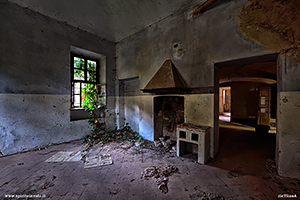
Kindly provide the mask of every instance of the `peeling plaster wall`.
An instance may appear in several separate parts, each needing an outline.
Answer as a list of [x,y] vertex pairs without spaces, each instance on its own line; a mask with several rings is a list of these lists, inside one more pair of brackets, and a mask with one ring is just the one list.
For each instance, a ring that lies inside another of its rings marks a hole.
[[186,124],[187,123],[198,124],[198,125],[211,126],[212,128],[214,122],[213,117],[213,106],[214,95],[212,94],[195,94],[191,95],[184,95],[185,99],[185,112],[184,116]]
[[[238,16],[242,6],[248,1],[244,0],[234,0],[230,1],[219,1],[204,13],[196,17],[191,17],[192,9],[184,12],[177,13],[117,43],[117,79],[124,79],[139,76],[139,89],[143,89],[160,67],[166,59],[171,59],[182,77],[187,87],[192,88],[200,88],[203,92],[199,94],[194,98],[188,95],[183,95],[187,98],[186,105],[190,105],[190,100],[196,104],[201,104],[207,94],[211,97],[209,106],[205,109],[198,107],[185,110],[185,115],[189,118],[193,118],[192,122],[199,125],[205,125],[214,126],[214,98],[212,93],[214,85],[214,68],[211,62],[218,62],[259,55],[271,53],[263,50],[263,46],[252,41],[248,38],[243,36],[238,29]],[[141,93],[139,97],[139,107],[141,119],[139,123],[139,133],[148,139],[153,140],[153,99],[154,95],[148,95]],[[214,156],[218,148],[218,132],[215,132],[211,141],[214,142]],[[125,116],[126,119],[132,116]]]
[[295,62],[300,62],[300,26],[299,28],[300,21],[300,17],[299,13],[300,7],[300,1],[272,0],[256,1],[258,0],[249,0],[249,3],[243,7],[241,15],[239,17],[239,23],[240,29],[243,35],[250,38],[260,44],[264,45],[264,48],[276,52],[287,52],[292,53],[288,57]]
[[278,174],[284,176],[295,178],[300,178],[300,127],[299,123],[296,123],[295,122],[295,118],[299,122],[300,116],[300,91],[294,92],[280,92],[279,114],[278,119],[279,123],[277,129],[278,127],[277,144],[277,150],[276,154],[278,155],[277,160],[277,166]]
[[279,57],[277,79],[278,96],[277,97],[279,103],[277,111],[277,129],[276,148],[276,152],[277,170],[280,175],[295,178],[300,178],[300,133],[300,126],[299,122],[300,114],[300,64],[296,64],[288,59],[284,54]]
[[6,155],[12,153],[19,152],[43,145],[60,142],[73,140],[79,138],[88,131],[85,120],[83,123],[80,121],[75,121],[70,124],[70,113],[69,109],[70,105],[69,101],[70,95],[33,94],[1,94],[0,96],[0,132],[1,130],[0,139],[0,148],[3,154]]
[[278,88],[279,92],[298,91],[300,91],[300,83],[299,85],[300,77],[300,63],[295,63],[289,59],[289,55],[283,54],[279,57],[279,65],[277,71],[277,76]]
[[[53,143],[59,143],[80,138],[89,132],[87,120],[74,121],[70,121],[70,45],[89,50],[106,56],[107,68],[106,72],[108,103],[108,109],[114,111],[115,103],[115,92],[114,88],[115,80],[115,44],[101,39],[86,32],[44,16],[40,14],[21,7],[12,3],[0,0],[0,42],[1,46],[0,51],[0,151],[5,155],[27,150]],[[115,116],[108,113],[106,119],[108,127],[115,127]]]
[[[139,123],[139,133],[146,139],[153,141],[154,139],[154,108],[153,101],[154,96],[150,95],[146,95],[144,96],[140,96],[139,99],[139,118],[140,116]],[[127,118],[130,118],[132,116],[127,116]]]
[[214,158],[214,153],[218,151],[218,143],[219,139],[218,137],[214,137],[214,94],[198,94],[194,95],[185,95],[185,122],[198,125],[209,126],[211,127],[210,132],[211,137],[210,140],[210,156]]
[[193,19],[188,18],[189,12],[179,13],[149,27],[132,36],[125,39],[117,44],[117,73],[119,79],[128,78],[135,76],[144,75],[140,79],[140,88],[144,88],[149,81],[167,58],[171,59],[182,76],[188,87],[202,87],[213,86],[213,69],[208,66],[212,61],[216,62],[254,56],[269,53],[263,50],[263,46],[258,44],[243,36],[238,29],[238,22],[237,17],[241,8],[246,2],[245,0],[241,1],[236,0],[232,1],[220,1],[212,9]]

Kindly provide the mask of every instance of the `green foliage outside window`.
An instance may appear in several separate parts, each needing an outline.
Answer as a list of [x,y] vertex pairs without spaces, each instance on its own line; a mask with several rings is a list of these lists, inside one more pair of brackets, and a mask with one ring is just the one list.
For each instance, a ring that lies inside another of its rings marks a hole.
[[105,88],[99,86],[101,85],[97,85],[97,78],[98,80],[97,71],[97,65],[96,61],[94,61],[87,59],[81,58],[74,56],[74,74],[73,79],[75,84],[74,85],[73,92],[74,96],[73,101],[73,106],[76,107],[81,107],[89,110],[93,110],[100,106],[105,105]]

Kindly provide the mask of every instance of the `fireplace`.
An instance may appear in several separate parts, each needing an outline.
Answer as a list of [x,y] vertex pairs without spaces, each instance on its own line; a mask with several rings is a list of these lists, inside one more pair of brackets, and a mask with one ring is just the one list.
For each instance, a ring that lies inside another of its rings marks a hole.
[[155,96],[153,100],[154,114],[154,140],[164,140],[169,139],[177,144],[176,147],[177,155],[180,156],[190,154],[200,163],[203,164],[207,161],[210,155],[210,127],[193,125],[194,124],[185,123],[184,105],[187,105],[184,95],[197,93],[202,90],[198,88],[187,88],[185,83],[171,60],[167,59],[162,65],[142,91],[145,93],[149,93],[161,96]]
[[177,125],[183,123],[184,123],[184,97],[178,96],[160,96],[158,97],[154,97],[154,138],[155,140],[159,138],[160,137],[168,137],[172,140],[177,140],[176,133]]
[[175,141],[177,140],[176,133],[177,125],[183,123],[184,123],[184,97],[179,94],[186,94],[186,88],[183,80],[178,71],[171,60],[167,58],[157,72],[154,75],[142,91],[145,93],[149,93],[162,96],[157,96],[153,98],[154,106],[154,140],[157,140],[161,137],[167,138]]

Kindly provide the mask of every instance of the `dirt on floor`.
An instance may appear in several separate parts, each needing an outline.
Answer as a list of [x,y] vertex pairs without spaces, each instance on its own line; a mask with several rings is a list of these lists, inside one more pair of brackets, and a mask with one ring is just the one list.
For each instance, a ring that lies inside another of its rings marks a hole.
[[[224,154],[220,154],[215,158],[208,161],[207,165],[228,170],[227,178],[235,178],[247,175],[262,176],[263,179],[271,181],[275,183],[283,190],[288,194],[292,195],[296,194],[300,194],[300,180],[291,178],[281,177],[277,175],[276,168],[275,160],[272,158],[267,158],[261,161],[263,162],[254,164],[261,167],[256,168],[242,167],[246,163],[234,163],[235,160],[232,160],[233,163],[229,164],[223,161],[228,155]],[[110,152],[111,148],[116,149],[122,149],[128,154],[132,155],[136,155],[145,153],[149,151],[149,153],[155,151],[155,158],[172,157],[176,157],[176,151],[174,143],[172,143],[172,146],[168,145],[168,138],[159,138],[161,139],[154,142],[142,139],[140,143],[135,143],[128,140],[121,139],[113,141],[112,143],[98,144],[91,148],[89,154],[97,154],[97,149],[102,148],[98,151],[102,151]],[[227,199],[222,196],[214,194],[206,193],[200,190],[198,191],[189,197],[192,199],[215,199]],[[236,148],[235,144],[231,142],[227,142],[226,140],[221,138],[223,141],[222,147],[223,146],[230,149],[229,145],[233,147],[231,148]],[[251,141],[251,145],[253,144],[253,140],[260,140],[255,137],[255,133],[251,134],[247,140]],[[238,166],[240,167],[231,170],[227,165],[234,166]],[[265,141],[260,141],[262,146],[266,145]],[[168,189],[161,188],[164,193]],[[268,141],[271,141],[272,139],[268,137]],[[269,134],[269,137],[273,137],[273,135]],[[155,182],[159,182],[157,180],[155,178]],[[245,146],[250,149],[246,144]],[[229,159],[227,162],[231,162]],[[151,168],[154,166],[148,166]],[[194,162],[197,163],[196,159]],[[239,151],[244,151],[240,149]],[[252,138],[254,135],[254,139]],[[160,168],[159,166],[156,168]]]
[[[0,167],[1,171],[0,176],[2,183],[0,183],[0,200],[3,194],[20,194],[33,195],[37,194],[46,195],[47,199],[194,199],[275,199],[280,194],[299,194],[300,180],[280,177],[276,173],[274,159],[261,159],[263,168],[259,167],[260,170],[264,170],[264,174],[250,173],[243,162],[238,163],[238,155],[242,156],[242,160],[247,160],[243,149],[248,151],[255,140],[251,139],[252,135],[247,137],[239,132],[222,132],[220,154],[214,159],[205,165],[198,164],[197,161],[182,157],[177,157],[174,150],[163,146],[166,140],[153,142],[144,140],[139,143],[132,142],[128,140],[119,140],[111,142],[93,144],[85,156],[111,154],[113,164],[99,167],[85,168],[83,161],[71,162],[44,162],[59,151],[71,151],[78,152],[85,143],[80,141],[50,146],[42,150],[29,152],[1,158]],[[237,140],[246,139],[250,144],[239,145],[240,142],[232,140],[233,136]],[[246,154],[248,158],[259,152],[253,152],[253,154]],[[260,144],[256,139],[256,147]],[[228,161],[232,164],[227,166]]]

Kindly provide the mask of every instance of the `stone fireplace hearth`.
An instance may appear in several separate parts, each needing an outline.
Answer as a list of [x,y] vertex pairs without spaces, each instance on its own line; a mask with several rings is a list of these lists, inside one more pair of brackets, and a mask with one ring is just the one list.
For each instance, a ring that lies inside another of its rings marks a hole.
[[159,137],[163,137],[168,136],[171,140],[175,140],[176,142],[176,129],[178,124],[184,123],[184,97],[178,96],[161,96],[157,97],[154,97],[154,138],[155,140],[159,138]]

